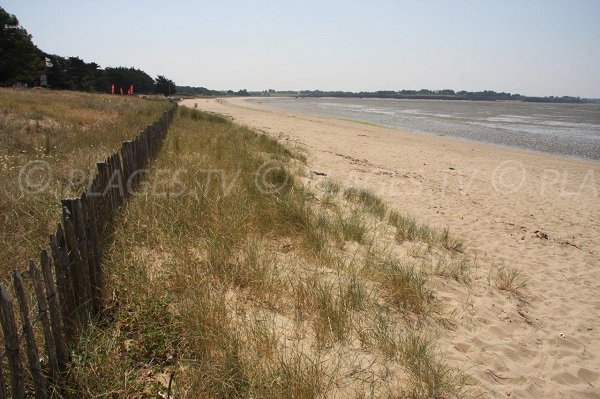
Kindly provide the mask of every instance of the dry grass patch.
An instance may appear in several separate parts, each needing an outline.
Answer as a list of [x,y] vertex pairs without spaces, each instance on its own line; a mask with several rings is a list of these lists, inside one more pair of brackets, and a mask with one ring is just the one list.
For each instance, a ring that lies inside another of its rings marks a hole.
[[430,288],[426,275],[414,264],[407,262],[388,256],[381,256],[371,253],[366,257],[363,271],[380,284],[384,292],[384,298],[402,312],[409,312],[418,317],[428,317],[437,310],[438,306],[434,293]]
[[364,211],[372,214],[376,216],[381,219],[385,217],[387,210],[387,205],[380,197],[376,195],[371,191],[367,189],[358,189],[354,187],[348,187],[344,192],[344,196],[347,200],[351,201],[356,202],[362,205]]
[[330,195],[336,196],[340,193],[341,189],[341,183],[335,180],[329,179],[328,179],[323,182],[323,188],[327,194],[332,194]]
[[476,256],[474,257],[462,254],[457,254],[453,251],[448,254],[433,254],[426,268],[431,273],[438,276],[449,278],[451,278],[459,282],[467,284],[470,283],[473,270],[478,268],[478,260]]
[[408,331],[401,339],[401,357],[410,374],[412,383],[397,397],[402,398],[433,398],[456,397],[462,396],[465,392],[466,380],[462,375],[438,360],[439,356],[435,353],[437,349],[433,340],[427,337],[423,334],[415,331]]
[[[255,398],[299,398],[360,397],[369,394],[374,397],[455,397],[460,382],[434,349],[424,350],[408,338],[411,327],[418,324],[423,337],[440,326],[428,315],[440,311],[427,275],[417,264],[395,258],[374,244],[385,231],[381,218],[382,204],[368,193],[340,199],[341,187],[325,186],[335,206],[323,206],[322,196],[306,189],[300,177],[288,173],[303,160],[271,138],[198,111],[180,110],[172,126],[167,143],[148,178],[147,189],[186,187],[183,194],[141,196],[128,203],[121,215],[123,223],[117,230],[104,265],[111,322],[99,333],[90,333],[85,344],[95,354],[110,351],[122,362],[119,370],[105,363],[111,359],[97,354],[79,363],[69,376],[73,392],[93,392],[106,387],[105,379],[113,382],[114,397],[124,397],[130,386],[150,397],[164,396],[167,387],[142,376],[149,369],[157,375],[175,375],[172,395],[176,397]],[[162,175],[161,169],[184,170],[175,181]],[[118,380],[115,375],[120,372],[132,377]],[[266,174],[259,173],[265,164],[272,166]],[[172,361],[155,360],[165,358],[165,353],[172,353]],[[162,324],[163,336],[153,326]],[[128,349],[114,342],[127,342]],[[83,345],[78,356],[85,357]]]
[[527,286],[527,280],[524,279],[517,267],[501,265],[496,267],[491,267],[489,280],[490,279],[494,286],[500,290],[519,295],[521,294],[523,289]]
[[[10,269],[25,266],[27,261],[46,245],[48,234],[55,230],[60,214],[60,199],[80,193],[87,185],[97,162],[120,148],[122,142],[134,136],[143,128],[157,119],[171,105],[166,101],[147,101],[138,98],[70,92],[40,90],[2,89],[0,91],[0,192],[0,222],[4,228],[0,231],[0,241],[5,244],[0,248],[0,272],[4,278]],[[30,179],[20,179],[21,168],[33,161],[38,162],[38,171],[27,175]],[[47,186],[38,193],[37,187]]]
[[388,223],[396,228],[396,233],[395,237],[397,242],[402,243],[406,241],[421,241],[426,243],[432,247],[441,247],[448,250],[462,253],[467,249],[463,241],[450,235],[449,228],[444,228],[440,233],[427,224],[418,223],[414,217],[402,214],[395,210],[391,210],[388,215]]

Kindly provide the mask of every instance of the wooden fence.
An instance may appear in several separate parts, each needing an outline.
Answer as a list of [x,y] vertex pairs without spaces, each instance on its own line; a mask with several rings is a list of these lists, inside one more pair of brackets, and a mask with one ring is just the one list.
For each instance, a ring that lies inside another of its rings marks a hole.
[[[12,275],[13,296],[9,288],[0,283],[0,317],[5,347],[0,356],[0,399],[11,397],[18,399],[34,394],[36,398],[48,398],[52,388],[59,382],[69,360],[68,348],[75,343],[82,328],[98,317],[102,307],[102,275],[100,265],[104,248],[113,226],[113,220],[121,204],[135,191],[150,160],[156,157],[161,148],[177,106],[173,105],[159,120],[148,126],[132,140],[123,143],[120,153],[113,154],[106,161],[97,163],[97,174],[88,188],[80,197],[62,200],[62,223],[58,224],[57,232],[50,236],[50,251],[42,250],[38,263],[31,261],[26,272],[15,271]],[[34,326],[40,322],[41,339],[36,339]],[[27,357],[27,365],[24,364],[23,357]],[[21,328],[17,327],[20,319]]]

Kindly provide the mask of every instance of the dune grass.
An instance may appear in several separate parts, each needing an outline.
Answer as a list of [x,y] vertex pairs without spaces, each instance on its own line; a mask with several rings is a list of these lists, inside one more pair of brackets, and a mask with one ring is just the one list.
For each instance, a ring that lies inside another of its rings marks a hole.
[[396,228],[396,233],[395,238],[400,243],[407,241],[422,241],[428,243],[431,247],[440,246],[448,250],[463,253],[466,249],[465,243],[461,240],[452,236],[450,233],[449,228],[445,228],[440,232],[428,225],[423,223],[418,223],[414,217],[403,214],[395,210],[391,210],[388,215],[388,223]]
[[[166,101],[150,101],[136,98],[71,92],[61,92],[33,89],[27,90],[2,88],[0,92],[0,207],[0,241],[4,244],[0,248],[0,275],[4,279],[9,271],[15,268],[24,268],[29,259],[37,257],[40,249],[46,247],[48,234],[55,231],[60,213],[60,199],[77,194],[87,185],[97,162],[120,148],[122,141],[134,136],[147,125],[156,120],[171,105]],[[29,174],[19,174],[26,171],[31,162],[36,162],[40,169]],[[38,192],[37,187],[46,187]]]
[[95,397],[168,397],[261,398],[389,397],[439,398],[461,396],[465,386],[460,373],[443,362],[429,331],[438,328],[432,314],[440,311],[430,275],[414,261],[394,257],[376,244],[388,205],[367,191],[349,196],[335,183],[326,186],[332,206],[323,203],[321,194],[307,190],[302,178],[289,173],[305,159],[269,137],[216,116],[194,110],[180,109],[171,127],[165,147],[147,177],[143,192],[123,208],[112,246],[104,256],[106,324],[89,329],[80,342],[66,380],[68,395]]
[[500,265],[490,268],[490,274],[488,278],[490,285],[493,285],[500,290],[517,295],[521,295],[523,289],[527,286],[528,282],[522,275],[518,268],[513,266]]
[[348,200],[360,203],[365,211],[374,215],[380,218],[384,217],[387,211],[387,206],[383,200],[378,196],[369,190],[365,189],[358,189],[354,187],[348,187],[344,192],[344,197]]

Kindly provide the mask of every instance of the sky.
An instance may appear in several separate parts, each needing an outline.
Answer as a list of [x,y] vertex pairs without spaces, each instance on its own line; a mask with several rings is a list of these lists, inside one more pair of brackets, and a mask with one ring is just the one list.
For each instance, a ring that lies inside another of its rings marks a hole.
[[15,15],[32,36],[34,43],[44,51],[64,56],[76,56],[103,66],[135,66],[153,76],[164,75],[181,85],[202,86],[213,89],[284,90],[311,89],[361,91],[415,89],[495,90],[531,95],[568,95],[600,99],[600,0],[536,1],[532,0],[372,1],[334,0],[273,1],[189,0],[156,1],[112,0],[91,1],[87,0],[0,0],[0,6]]

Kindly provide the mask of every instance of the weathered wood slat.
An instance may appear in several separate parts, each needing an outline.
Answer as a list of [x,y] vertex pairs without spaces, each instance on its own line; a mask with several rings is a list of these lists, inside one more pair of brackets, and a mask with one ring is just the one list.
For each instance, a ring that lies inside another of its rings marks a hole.
[[16,270],[13,274],[13,283],[20,313],[23,332],[26,344],[29,367],[33,382],[36,399],[44,399],[48,397],[46,382],[43,375],[36,344],[35,336],[29,316],[29,307],[27,303],[20,271]]
[[135,165],[136,173],[136,186],[139,186],[143,173],[143,163],[141,160],[142,156],[143,156],[140,136],[137,136],[135,142],[135,150],[136,156],[135,160],[136,166]]
[[107,226],[112,217],[112,203],[110,199],[109,179],[109,175],[108,166],[106,162],[98,162],[97,165],[99,175],[102,183],[100,188],[101,190],[101,196],[103,205],[102,208],[102,214],[104,218],[103,227],[103,232],[105,235]]
[[117,154],[114,154],[110,157],[111,161],[111,167],[113,175],[112,176],[113,193],[115,200],[115,213],[119,209],[121,200],[120,178],[121,179],[119,167],[120,167],[117,161]]
[[129,197],[132,193],[132,189],[131,185],[130,178],[133,168],[131,162],[130,153],[130,149],[131,141],[125,141],[122,145],[121,152],[121,156],[123,164],[123,179],[124,193],[125,197]]
[[[63,223],[65,227],[65,240],[68,251],[68,261],[67,274],[72,284],[75,302],[75,312],[77,321],[81,324],[86,324],[90,317],[88,312],[87,305],[89,298],[86,293],[83,272],[83,264],[76,233],[76,223],[70,210],[65,206],[64,209]],[[70,207],[74,207],[69,200],[63,200],[63,203]]]
[[94,316],[100,312],[101,308],[100,277],[100,261],[98,235],[94,202],[96,198],[85,195],[82,196],[82,207],[84,211],[86,233],[88,249],[89,276],[91,288],[92,305],[94,310]]
[[1,362],[0,365],[0,399],[4,399],[7,397],[6,388],[6,383],[5,381],[3,368]]
[[126,143],[128,152],[127,150],[128,163],[129,167],[127,179],[127,185],[129,192],[130,190],[130,195],[134,193],[137,186],[136,187],[135,181],[136,175],[135,171],[137,170],[136,167],[135,156],[134,143],[135,142],[131,141]]
[[48,357],[48,364],[52,381],[58,381],[60,371],[59,369],[57,356],[47,308],[47,302],[45,290],[44,290],[40,273],[37,268],[34,261],[31,261],[29,265],[29,274],[31,278],[36,297],[38,312],[38,317],[41,322],[45,345],[46,353]]
[[63,371],[67,361],[67,353],[63,335],[63,329],[60,317],[60,313],[57,298],[57,294],[51,267],[51,262],[46,249],[41,252],[40,260],[43,278],[45,283],[52,335],[54,340],[54,345],[59,371]]
[[90,276],[90,258],[88,250],[88,245],[86,229],[86,218],[85,211],[83,208],[83,202],[81,198],[78,198],[71,201],[75,225],[74,224],[77,244],[80,256],[80,268],[79,273],[82,296],[82,303],[78,304],[85,310],[86,315],[92,317],[95,313],[93,307],[92,288]]
[[108,210],[107,216],[109,225],[113,218],[115,210],[115,204],[113,191],[111,185],[112,176],[113,172],[112,169],[112,165],[109,157],[104,163],[105,168],[103,172],[105,176],[106,182],[106,186],[104,194],[108,205]]
[[104,219],[103,208],[103,197],[101,196],[100,185],[100,177],[98,174],[94,183],[91,190],[93,194],[92,198],[94,218],[95,222],[95,227],[97,238],[97,242],[96,242],[99,258],[101,251],[101,243],[104,237],[103,232]]
[[136,182],[136,177],[138,175],[134,172],[137,170],[137,166],[135,157],[136,157],[135,143],[135,139],[131,141],[126,143],[128,150],[129,167],[127,180],[128,184],[128,188],[133,195],[137,187]]
[[[168,127],[176,110],[175,105],[156,121],[148,126],[131,140],[123,143],[122,149],[97,164],[98,172],[81,198],[62,200],[63,220],[58,226],[56,234],[50,236],[51,260],[47,251],[41,251],[39,269],[33,260],[28,269],[35,294],[37,311],[36,319],[31,322],[21,274],[17,270],[13,275],[13,283],[26,345],[21,345],[19,332],[13,306],[13,301],[5,287],[0,284],[0,318],[9,369],[10,393],[6,390],[4,369],[0,366],[0,399],[8,396],[20,399],[26,396],[26,378],[22,350],[26,352],[36,398],[48,398],[47,383],[59,381],[69,359],[68,346],[76,342],[79,327],[88,323],[101,312],[102,284],[101,264],[103,248],[111,232],[118,209],[140,184],[150,161],[157,157],[164,143]],[[41,365],[33,326],[38,320],[41,324],[51,380],[46,380]]]
[[109,190],[108,192],[111,203],[111,222],[114,218],[118,207],[118,203],[116,195],[115,186],[115,165],[114,160],[112,156],[107,159],[108,171]]
[[97,211],[99,227],[98,226],[99,236],[101,240],[105,237],[106,228],[108,221],[108,206],[105,195],[106,182],[104,174],[104,167],[102,162],[98,162],[97,165],[98,174],[97,175],[97,185],[95,189],[97,204]]
[[123,176],[123,166],[121,158],[118,152],[113,155],[115,165],[115,169],[117,184],[117,189],[116,189],[118,201],[117,200],[119,208],[125,197],[124,189]]
[[115,196],[114,185],[114,165],[113,160],[111,156],[106,159],[107,171],[106,169],[107,177],[107,195],[111,205],[110,220],[112,221],[116,212],[117,208],[117,204]]
[[57,284],[57,289],[60,304],[64,330],[64,338],[67,345],[75,342],[77,326],[76,319],[76,312],[75,297],[71,279],[68,270],[68,258],[66,244],[63,229],[59,223],[56,236],[50,235],[50,243],[52,251],[55,272]]
[[4,336],[5,346],[10,372],[12,398],[21,399],[25,398],[25,378],[19,340],[19,335],[13,308],[13,302],[6,288],[0,282],[0,320]]

